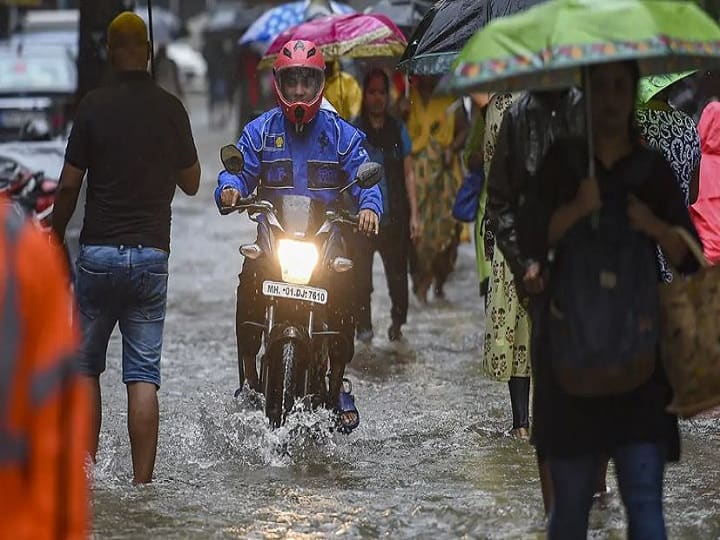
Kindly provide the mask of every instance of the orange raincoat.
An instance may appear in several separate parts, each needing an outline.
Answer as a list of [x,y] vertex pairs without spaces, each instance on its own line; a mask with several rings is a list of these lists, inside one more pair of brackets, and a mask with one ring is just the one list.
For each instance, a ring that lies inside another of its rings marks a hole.
[[22,218],[0,197],[0,538],[17,540],[82,539],[87,537],[89,508],[87,480],[84,465],[89,445],[89,413],[88,394],[84,379],[78,376],[73,355],[78,344],[78,334],[71,321],[72,300],[68,285],[67,269],[60,248],[50,244],[48,237]]

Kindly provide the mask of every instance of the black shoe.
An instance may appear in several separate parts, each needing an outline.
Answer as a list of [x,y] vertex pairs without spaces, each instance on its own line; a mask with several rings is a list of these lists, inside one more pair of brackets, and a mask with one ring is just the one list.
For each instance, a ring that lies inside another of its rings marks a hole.
[[403,335],[401,329],[401,324],[393,323],[388,329],[388,340],[391,342],[399,341],[403,339]]

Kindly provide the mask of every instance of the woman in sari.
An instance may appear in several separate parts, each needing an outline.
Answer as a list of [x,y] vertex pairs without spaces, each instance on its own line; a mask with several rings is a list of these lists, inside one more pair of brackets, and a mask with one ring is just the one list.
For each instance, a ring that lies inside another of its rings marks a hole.
[[468,130],[468,124],[461,101],[457,101],[450,97],[432,95],[437,79],[430,77],[419,77],[417,85],[410,89],[410,110],[408,120],[408,129],[412,142],[412,153],[417,189],[419,216],[424,233],[415,246],[411,268],[414,292],[421,303],[426,304],[429,287],[434,284],[435,298],[444,298],[444,285],[454,266],[461,227],[452,216],[451,209],[462,178],[459,155],[463,147]]

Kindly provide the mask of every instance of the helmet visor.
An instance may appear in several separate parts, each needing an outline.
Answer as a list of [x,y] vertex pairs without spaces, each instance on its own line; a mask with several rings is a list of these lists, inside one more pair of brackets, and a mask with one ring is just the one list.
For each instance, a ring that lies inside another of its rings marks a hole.
[[324,72],[318,69],[303,67],[292,67],[279,70],[276,74],[278,88],[283,99],[289,103],[313,103],[319,96],[322,90],[324,81]]

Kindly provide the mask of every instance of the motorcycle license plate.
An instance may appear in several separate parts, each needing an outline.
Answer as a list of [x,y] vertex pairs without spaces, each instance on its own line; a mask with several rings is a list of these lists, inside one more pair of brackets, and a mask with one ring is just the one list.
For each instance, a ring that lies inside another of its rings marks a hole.
[[311,302],[321,304],[326,304],[328,295],[325,289],[307,286],[290,284],[282,282],[264,281],[262,291],[264,296],[269,296],[285,298]]

